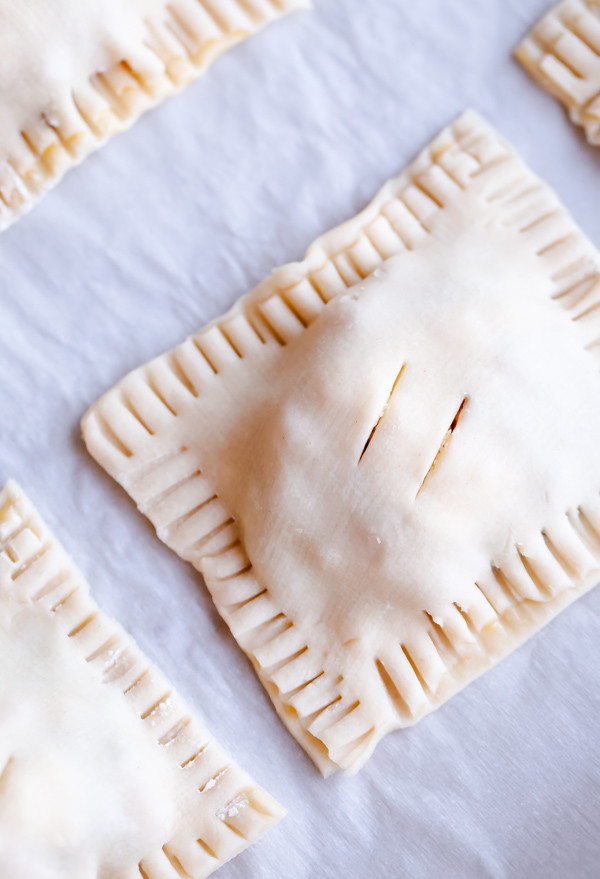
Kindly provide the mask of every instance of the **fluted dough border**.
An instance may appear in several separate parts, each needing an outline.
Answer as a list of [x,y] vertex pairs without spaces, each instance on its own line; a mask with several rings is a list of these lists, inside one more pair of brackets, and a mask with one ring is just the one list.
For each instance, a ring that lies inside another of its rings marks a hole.
[[600,0],[563,0],[549,10],[517,47],[514,54],[535,80],[564,104],[573,122],[583,127],[590,143],[600,146]]

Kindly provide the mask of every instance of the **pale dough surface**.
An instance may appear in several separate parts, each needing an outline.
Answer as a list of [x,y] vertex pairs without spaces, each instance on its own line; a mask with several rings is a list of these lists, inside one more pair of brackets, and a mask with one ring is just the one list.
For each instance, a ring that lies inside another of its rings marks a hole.
[[[164,0],[128,0],[127,4],[115,0],[99,3],[94,0],[56,0],[50,3],[39,0],[24,3],[5,0],[0,4],[0,31],[3,36],[0,60],[0,94],[4,95],[0,107],[0,133],[4,147],[14,148],[23,130],[43,113],[57,125],[62,106],[70,98],[71,92],[81,89],[95,72],[104,72],[115,62],[136,52],[140,57],[134,69],[139,69],[145,57],[147,66],[152,56],[144,42],[146,35],[145,17],[155,17],[165,9]],[[161,66],[155,57],[154,74]]]
[[163,544],[126,494],[91,460],[80,439],[80,414],[123,375],[205,326],[280,264],[301,258],[312,239],[361,210],[379,187],[466,106],[473,106],[513,143],[532,169],[555,189],[592,241],[600,242],[600,217],[596,203],[600,155],[566,119],[562,106],[536,85],[511,55],[517,43],[550,6],[548,0],[488,0],[484,3],[377,0],[377,15],[365,0],[319,0],[310,14],[290,16],[229,52],[201,78],[74,169],[33,211],[1,235],[2,295],[0,478],[18,477],[90,579],[97,603],[124,626],[206,722],[213,735],[290,811],[285,821],[216,872],[220,879],[269,879],[284,872],[289,879],[319,876],[365,879],[373,874],[374,852],[381,875],[462,879],[503,879],[512,875],[598,879],[600,778],[596,759],[600,705],[597,660],[600,590],[591,590],[505,660],[414,726],[386,736],[361,771],[350,779],[339,773],[325,781],[280,720],[254,670],[216,610],[200,574]]
[[282,815],[282,809],[228,758],[169,685],[140,652],[131,638],[95,606],[84,580],[17,485],[10,481],[0,493],[0,872],[4,879],[20,879],[25,875],[43,879],[119,879],[126,876],[159,879],[171,873],[201,879],[264,832]]
[[166,754],[141,733],[139,719],[129,710],[120,694],[105,687],[101,688],[45,609],[27,606],[11,618],[2,607],[0,649],[3,689],[0,698],[0,763],[3,769],[0,797],[0,865],[4,878],[15,879],[24,875],[50,875],[62,879],[96,878],[99,863],[104,876],[116,875],[123,864],[140,859],[159,840],[168,840],[175,829],[178,779]]
[[169,4],[163,0],[33,0],[1,0],[0,11],[0,229],[6,227],[25,211],[72,166],[101,144],[110,135],[131,125],[140,114],[203,72],[219,54],[274,19],[295,8],[305,6],[304,0],[184,0]]
[[548,11],[517,47],[515,54],[534,79],[564,104],[573,122],[583,127],[590,143],[600,146],[600,2],[596,0],[562,0]]
[[303,263],[283,267],[213,324],[170,353],[128,376],[93,407],[83,420],[84,437],[92,454],[129,492],[167,544],[202,571],[218,607],[256,667],[282,717],[326,773],[336,766],[356,772],[386,731],[415,722],[519,644],[596,579],[600,570],[600,425],[593,404],[598,392],[600,257],[553,195],[521,162],[513,149],[474,113],[466,113],[432,142],[403,174],[386,184],[362,214],[313,243]]
[[[467,609],[475,581],[515,543],[528,555],[524,537],[533,521],[548,525],[600,481],[599,426],[591,401],[598,392],[598,359],[584,349],[577,329],[551,297],[552,290],[535,254],[509,230],[472,228],[479,205],[466,203],[462,214],[451,210],[432,226],[432,238],[413,253],[391,258],[378,272],[331,303],[317,322],[284,353],[271,351],[271,363],[251,363],[235,382],[225,404],[237,413],[234,425],[227,419],[211,442],[224,403],[207,399],[205,420],[180,425],[182,443],[195,436],[201,457],[243,532],[244,544],[260,582],[277,585],[283,609],[295,620],[304,616],[308,628],[323,629],[323,641],[334,626],[340,644],[359,638],[360,651],[370,655],[382,642],[406,639],[425,611],[443,622],[445,610],[454,603]],[[466,400],[454,436],[436,457],[462,402]]]

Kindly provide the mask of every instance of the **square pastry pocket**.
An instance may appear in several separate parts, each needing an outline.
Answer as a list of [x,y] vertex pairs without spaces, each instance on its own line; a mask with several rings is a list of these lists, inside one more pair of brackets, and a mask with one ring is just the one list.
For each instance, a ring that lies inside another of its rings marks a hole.
[[528,170],[512,148],[472,111],[443,131],[403,174],[387,183],[363,213],[314,242],[303,262],[282,267],[215,323],[119,382],[83,418],[84,438],[92,455],[123,485],[168,545],[202,572],[218,608],[258,672],[284,722],[326,774],[337,767],[357,771],[386,732],[415,722],[508,653],[597,580],[600,566],[600,421],[595,403],[600,391],[600,258],[551,191]]
[[259,837],[283,815],[281,807],[230,759],[123,628],[100,612],[83,577],[15,483],[9,482],[0,494],[0,875],[5,879],[202,879]]
[[563,0],[549,10],[517,47],[515,55],[535,80],[564,104],[573,122],[583,127],[590,143],[600,145],[600,0]]
[[71,168],[115,133],[132,125],[141,114],[203,73],[214,59],[230,47],[291,10],[307,6],[306,0],[101,0],[3,0],[0,10],[0,229],[6,227],[26,211]]

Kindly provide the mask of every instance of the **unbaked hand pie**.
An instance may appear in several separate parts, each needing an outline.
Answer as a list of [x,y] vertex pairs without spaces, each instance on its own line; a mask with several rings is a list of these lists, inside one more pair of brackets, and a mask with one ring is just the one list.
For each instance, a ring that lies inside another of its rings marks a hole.
[[255,667],[285,723],[323,771],[358,770],[387,731],[414,723],[521,643],[600,577],[600,375],[600,259],[552,191],[529,171],[512,148],[472,111],[441,133],[407,170],[386,184],[363,213],[314,242],[303,261],[281,268],[220,318],[170,352],[131,373],[92,407],[82,422],[88,450],[129,493],[169,546],[202,572],[218,608]]
[[305,0],[95,0],[0,0],[0,229],[6,227],[28,208],[69,169],[113,134],[130,126],[140,114],[202,73],[217,56],[270,21],[296,8],[307,6]]
[[261,835],[281,817],[283,809],[227,756],[166,680],[141,652],[129,635],[98,609],[82,576],[16,484],[10,481],[0,493],[0,824],[0,875],[6,879],[198,879],[206,876]]
[[590,144],[600,144],[600,0],[563,0],[550,10],[535,26],[518,47],[515,54],[534,79],[560,100],[566,107],[573,122],[583,127]]

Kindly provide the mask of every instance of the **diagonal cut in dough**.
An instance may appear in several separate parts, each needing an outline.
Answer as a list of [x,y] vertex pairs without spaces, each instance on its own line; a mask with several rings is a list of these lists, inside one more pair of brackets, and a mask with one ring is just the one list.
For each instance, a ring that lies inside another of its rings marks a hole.
[[600,146],[600,0],[563,0],[550,9],[523,40],[515,51],[515,55],[535,80],[565,105],[573,122],[583,127],[590,143]]
[[525,640],[600,577],[600,420],[595,403],[600,389],[600,257],[552,192],[489,125],[470,110],[442,132],[403,173],[386,184],[361,214],[315,241],[303,261],[282,267],[220,318],[170,352],[131,373],[92,407],[82,422],[87,449],[126,490],[153,523],[161,539],[201,571],[218,608],[255,667],[282,719],[323,771],[358,770],[387,731],[414,723]]
[[0,129],[2,149],[0,156],[0,230],[6,227],[26,211],[69,170],[112,135],[131,126],[140,115],[203,73],[216,57],[235,44],[290,11],[309,6],[305,0],[106,0],[5,0],[0,6]]
[[199,879],[208,875],[260,836],[283,816],[283,809],[244,772],[227,755],[127,633],[98,609],[82,576],[18,486],[10,481],[0,493],[0,702],[0,875],[6,879],[29,876],[38,879]]

